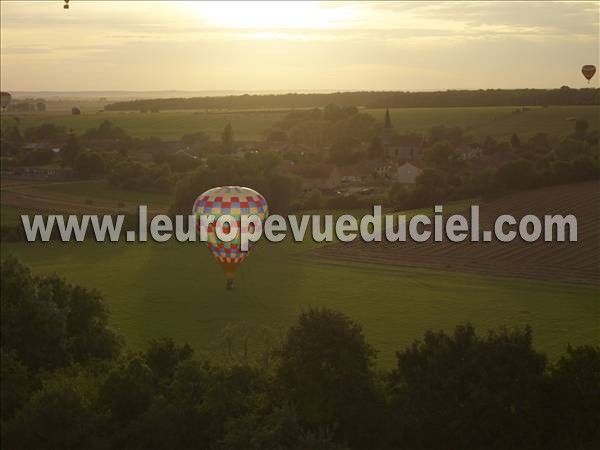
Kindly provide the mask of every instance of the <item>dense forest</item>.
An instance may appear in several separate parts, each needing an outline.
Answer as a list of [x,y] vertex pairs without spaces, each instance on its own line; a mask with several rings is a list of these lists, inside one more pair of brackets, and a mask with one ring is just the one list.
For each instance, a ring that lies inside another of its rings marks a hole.
[[360,326],[342,313],[326,309],[307,309],[273,345],[263,348],[259,358],[248,357],[246,350],[256,342],[224,343],[229,359],[217,362],[195,354],[191,347],[157,335],[142,351],[131,351],[108,326],[108,311],[99,292],[70,284],[58,276],[37,276],[11,256],[1,263],[1,427],[2,449],[220,449],[269,450],[422,449],[593,449],[600,445],[600,347],[570,347],[560,359],[552,363],[532,346],[533,337],[531,329],[501,329],[478,335],[472,325],[457,326],[453,332],[427,331],[422,339],[397,352],[396,364],[388,371],[376,369],[377,353],[365,338]]
[[320,107],[333,103],[342,106],[362,106],[375,108],[390,107],[458,107],[481,106],[511,106],[520,105],[537,106],[560,105],[600,105],[600,88],[573,89],[564,86],[559,89],[521,89],[505,90],[499,89],[477,90],[455,90],[428,92],[396,92],[374,91],[300,94],[239,95],[233,96],[153,99],[144,99],[118,102],[107,105],[105,109],[109,111],[136,110],[149,110],[221,109],[290,108]]

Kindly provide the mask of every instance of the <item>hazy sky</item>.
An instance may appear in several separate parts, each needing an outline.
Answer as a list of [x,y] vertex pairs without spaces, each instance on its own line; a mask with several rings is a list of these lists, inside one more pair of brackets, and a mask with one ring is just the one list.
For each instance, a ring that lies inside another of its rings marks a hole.
[[[69,10],[63,10],[62,1],[25,2],[1,0],[1,90],[249,90],[410,90],[461,88],[489,88],[585,86],[580,70],[583,64],[598,64],[600,2],[465,2],[305,3],[237,2],[228,3],[87,1],[71,0]],[[599,73],[593,85],[598,85]]]

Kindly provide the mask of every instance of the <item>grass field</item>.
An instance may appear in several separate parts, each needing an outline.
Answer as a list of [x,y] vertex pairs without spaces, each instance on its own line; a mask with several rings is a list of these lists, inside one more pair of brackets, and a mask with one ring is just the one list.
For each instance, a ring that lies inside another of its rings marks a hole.
[[132,202],[140,204],[147,204],[151,203],[165,206],[167,208],[169,207],[173,197],[169,194],[150,192],[143,192],[119,189],[112,188],[105,180],[92,180],[90,181],[82,181],[58,183],[52,183],[41,185],[38,189],[51,193],[69,194],[94,199],[112,200],[116,202]]
[[[260,335],[278,336],[309,306],[324,306],[342,311],[362,325],[367,338],[378,350],[380,367],[390,367],[394,362],[394,352],[420,337],[427,328],[452,330],[455,325],[470,321],[482,331],[495,327],[532,325],[536,347],[554,357],[564,352],[567,344],[587,344],[596,342],[600,336],[600,287],[505,279],[481,275],[440,272],[378,265],[343,263],[308,257],[304,251],[317,244],[286,242],[278,244],[262,243],[241,269],[233,291],[224,291],[224,278],[202,243],[130,243],[100,244],[92,242],[78,243],[22,243],[2,245],[2,255],[15,254],[39,273],[59,273],[70,281],[101,290],[111,309],[110,324],[123,335],[132,348],[140,350],[151,337],[170,336],[216,358],[223,354],[223,335],[239,329],[249,338],[249,352],[263,347]],[[241,338],[233,336],[233,346],[240,345]]]
[[[150,136],[168,140],[179,140],[184,134],[201,131],[205,132],[212,138],[218,140],[224,128],[228,123],[232,124],[236,140],[260,140],[264,138],[263,131],[269,128],[286,114],[280,111],[250,112],[226,112],[166,111],[158,113],[121,112],[83,113],[77,116],[62,113],[58,114],[26,114],[19,116],[21,127],[24,129],[46,123],[54,123],[80,134],[91,128],[97,127],[102,121],[107,120],[122,128],[130,135],[141,138]],[[2,120],[11,120],[12,115],[3,113]]]
[[[529,324],[533,327],[536,347],[554,358],[563,353],[567,344],[595,343],[600,337],[600,286],[510,279],[478,274],[449,272],[319,258],[307,252],[323,245],[308,240],[302,243],[286,242],[279,244],[262,243],[239,272],[236,289],[230,292],[224,290],[224,278],[203,244],[159,243],[20,243],[2,244],[2,255],[15,254],[32,267],[35,272],[60,274],[72,282],[99,289],[103,293],[111,311],[110,322],[134,349],[142,349],[149,339],[162,336],[171,336],[182,342],[189,342],[195,349],[211,358],[223,357],[225,335],[241,348],[241,342],[249,336],[250,353],[264,348],[265,335],[274,340],[293,322],[299,313],[311,306],[324,306],[343,311],[363,326],[367,337],[379,352],[380,367],[390,367],[394,362],[394,352],[420,337],[429,328],[450,330],[456,325],[470,321],[482,331],[499,326],[523,326]],[[58,195],[78,193],[86,197],[123,200],[119,193],[95,182],[44,185],[43,189]],[[34,211],[2,205],[2,224],[13,223],[18,214],[30,214]],[[466,209],[465,201],[443,206],[445,213],[450,214]],[[133,196],[144,195],[127,192],[129,201],[143,200]],[[366,210],[344,211],[360,217]],[[318,211],[322,214],[340,215],[342,211]]]
[[[2,224],[7,225],[13,225],[21,222],[20,215],[41,213],[50,214],[97,213],[101,209],[100,213],[120,213],[124,211],[136,213],[139,205],[145,205],[149,207],[149,211],[157,213],[167,213],[172,203],[172,194],[166,193],[144,192],[115,189],[105,180],[72,181],[62,182],[34,181],[6,177],[3,181],[0,201]],[[451,204],[449,211],[458,211],[467,207],[467,201]],[[349,211],[332,210],[328,211],[320,210],[314,213],[338,216]],[[349,213],[361,216],[367,213],[366,208]]]
[[33,215],[38,213],[38,211],[1,204],[0,205],[0,221],[1,225],[7,225],[14,226],[21,223],[20,215]]
[[61,214],[76,214],[89,213],[96,214],[137,213],[139,205],[146,205],[149,212],[155,214],[168,212],[173,196],[169,193],[144,192],[115,189],[105,180],[57,182],[34,181],[15,178],[4,178],[1,193],[1,206],[2,224],[12,224],[20,222],[19,215],[24,214],[46,213]]
[[[598,129],[600,121],[600,109],[596,106],[552,106],[547,108],[533,107],[528,111],[516,114],[512,112],[519,107],[475,107],[453,108],[400,108],[390,110],[391,118],[397,132],[424,131],[435,125],[458,126],[466,130],[468,134],[478,138],[489,136],[499,139],[509,140],[513,133],[517,133],[522,139],[532,136],[539,132],[545,133],[555,138],[559,138],[572,132],[574,126],[573,121],[568,119],[585,119],[589,122],[592,129]],[[368,110],[379,122],[383,122],[385,110]]]
[[[238,111],[234,112],[202,111],[165,111],[160,113],[118,112],[84,112],[80,117],[62,113],[24,114],[19,117],[22,129],[50,122],[64,126],[78,133],[97,126],[104,120],[109,120],[135,137],[146,137],[153,136],[168,140],[180,139],[186,133],[204,131],[214,139],[220,139],[220,135],[227,122],[232,124],[236,139],[243,140],[260,140],[264,138],[264,130],[270,128],[286,114],[284,111]],[[508,139],[515,132],[524,138],[541,131],[556,138],[566,135],[573,129],[573,122],[566,119],[575,118],[587,119],[593,128],[600,122],[598,106],[553,106],[548,108],[532,107],[530,111],[514,114],[515,107],[418,108],[397,108],[389,110],[395,129],[399,132],[425,131],[435,125],[459,126],[467,129],[468,133],[479,138],[489,135],[501,139]],[[384,109],[364,110],[373,115],[379,122],[383,122]],[[12,120],[13,114],[4,114],[2,120]]]

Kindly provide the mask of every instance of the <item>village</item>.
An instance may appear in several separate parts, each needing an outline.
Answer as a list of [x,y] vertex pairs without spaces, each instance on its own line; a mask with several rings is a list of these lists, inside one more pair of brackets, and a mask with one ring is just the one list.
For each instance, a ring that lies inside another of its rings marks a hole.
[[[182,136],[181,140],[143,139],[133,138],[106,119],[97,129],[90,129],[78,136],[62,127],[49,123],[35,128],[21,129],[17,116],[12,120],[6,116],[3,121],[2,144],[2,176],[54,181],[107,178],[120,187],[150,191],[172,191],[178,174],[208,167],[212,158],[221,156],[236,160],[255,157],[272,160],[270,164],[276,173],[296,180],[296,185],[307,196],[317,193],[325,198],[331,197],[384,195],[393,183],[411,189],[428,166],[427,150],[441,142],[453,146],[448,157],[476,163],[480,169],[500,166],[505,159],[496,152],[483,158],[483,145],[465,136],[460,129],[439,127],[427,133],[396,133],[388,108],[383,123],[377,123],[372,117],[356,108],[343,108],[329,104],[321,110],[291,111],[282,122],[266,132],[264,140],[239,140],[234,137],[235,130],[228,124],[223,131],[220,142],[209,139],[202,131]],[[9,104],[6,113],[32,109],[38,113],[44,109],[42,100]],[[162,183],[134,183],[123,181],[122,177],[134,177],[150,169]],[[79,108],[73,106],[72,115],[80,114]],[[318,137],[314,138],[315,133],[306,127],[318,129]]]

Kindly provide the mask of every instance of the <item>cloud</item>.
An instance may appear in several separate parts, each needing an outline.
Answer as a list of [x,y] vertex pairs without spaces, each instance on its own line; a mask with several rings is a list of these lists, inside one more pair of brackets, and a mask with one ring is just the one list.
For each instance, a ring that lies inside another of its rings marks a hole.
[[[77,1],[65,12],[59,2],[1,2],[2,86],[26,90],[49,89],[61,83],[65,73],[73,73],[77,89],[126,88],[165,89],[245,89],[249,83],[253,89],[306,88],[336,88],[335,84],[353,89],[477,87],[544,86],[567,84],[572,68],[585,62],[598,63],[599,2],[357,2],[281,5],[269,3],[218,6],[188,2],[97,2]],[[540,75],[540,67],[553,68]],[[503,72],[502,67],[511,67],[510,73]]]
[[534,28],[544,33],[554,33],[558,32],[582,34],[581,33],[597,34],[600,9],[598,2],[591,1],[583,2],[558,2],[536,1],[521,2],[501,1],[492,1],[488,2],[448,2],[434,3],[423,7],[420,11],[421,17],[449,20],[459,20],[469,27],[497,26],[508,27],[518,34],[520,30]]

